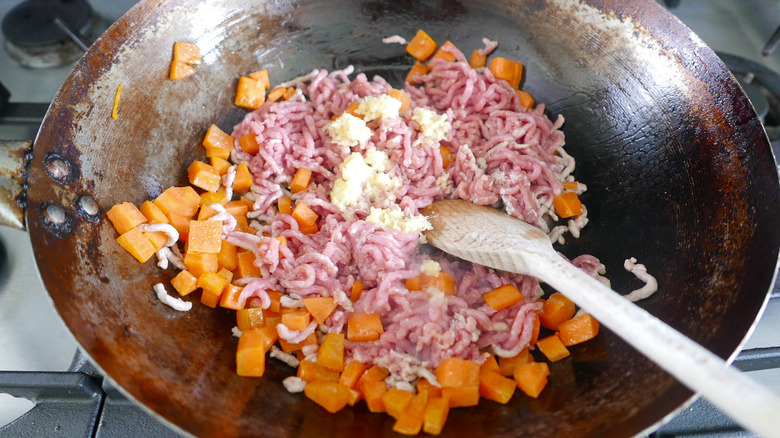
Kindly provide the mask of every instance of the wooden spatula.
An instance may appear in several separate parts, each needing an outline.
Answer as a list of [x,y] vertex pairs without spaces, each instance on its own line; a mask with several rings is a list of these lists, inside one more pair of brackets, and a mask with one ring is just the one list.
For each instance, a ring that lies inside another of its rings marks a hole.
[[548,235],[536,228],[495,209],[480,206],[461,200],[436,201],[423,212],[428,217],[434,229],[425,232],[428,242],[439,249],[463,259],[500,270],[533,276],[562,293],[641,352],[694,391],[699,393],[747,429],[764,437],[780,437],[780,397],[730,366],[726,362],[571,264],[554,250]]

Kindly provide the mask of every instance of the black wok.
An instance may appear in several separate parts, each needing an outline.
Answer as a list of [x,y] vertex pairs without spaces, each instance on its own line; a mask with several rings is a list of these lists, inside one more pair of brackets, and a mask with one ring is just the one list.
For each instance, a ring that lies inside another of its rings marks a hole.
[[[191,433],[206,436],[391,436],[391,418],[356,407],[330,416],[303,396],[286,393],[280,381],[292,371],[272,360],[262,380],[235,376],[234,314],[197,305],[188,313],[175,312],[156,301],[151,285],[171,278],[152,264],[139,265],[115,243],[115,231],[102,217],[116,202],[149,200],[171,185],[184,183],[187,164],[204,155],[199,143],[211,122],[228,131],[246,114],[231,103],[238,76],[266,67],[275,83],[321,68],[335,69],[354,64],[356,69],[398,79],[412,63],[399,46],[382,44],[382,37],[397,34],[409,37],[421,27],[439,41],[449,39],[467,53],[480,46],[482,36],[500,41],[497,54],[525,62],[525,88],[553,114],[564,114],[568,150],[579,161],[575,176],[590,187],[583,197],[591,221],[581,239],[562,249],[570,256],[588,252],[602,259],[615,289],[627,291],[640,285],[621,268],[624,259],[635,256],[659,279],[660,293],[642,304],[647,310],[725,359],[732,358],[762,310],[775,274],[780,236],[776,221],[780,187],[770,144],[747,98],[723,64],[695,35],[653,1],[543,0],[514,1],[196,0],[144,0],[113,25],[82,58],[57,95],[35,141],[28,180],[26,218],[40,273],[60,315],[93,361],[129,395],[167,421]],[[594,341],[572,349],[572,357],[553,364],[550,385],[536,401],[517,395],[507,406],[485,401],[475,408],[452,410],[443,436],[630,436],[650,429],[689,400],[692,393],[606,330]],[[175,82],[167,79],[173,43],[181,39],[199,44],[204,60],[194,76]],[[117,121],[110,117],[117,85],[124,84]],[[89,197],[97,203],[97,215],[90,208]]]

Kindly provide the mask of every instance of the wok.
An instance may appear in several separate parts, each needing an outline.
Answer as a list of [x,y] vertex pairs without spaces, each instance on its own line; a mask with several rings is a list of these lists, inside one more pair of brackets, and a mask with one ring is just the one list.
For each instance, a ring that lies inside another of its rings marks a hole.
[[[416,0],[242,0],[143,0],[112,26],[79,61],[52,103],[32,149],[26,194],[26,220],[41,275],[61,317],[94,363],[128,395],[169,423],[193,434],[207,436],[392,436],[390,417],[368,413],[363,405],[331,416],[302,396],[285,392],[280,381],[292,370],[272,360],[262,380],[235,376],[234,314],[197,305],[188,313],[178,313],[157,302],[151,286],[172,276],[151,264],[139,265],[115,243],[115,230],[103,219],[105,211],[119,201],[143,202],[172,185],[185,183],[186,164],[203,156],[200,140],[211,122],[228,131],[246,114],[231,103],[238,76],[267,67],[273,82],[284,81],[318,68],[338,69],[348,65],[398,82],[412,62],[400,46],[381,43],[382,37],[398,34],[409,37],[420,27],[440,41],[451,40],[468,55],[485,36],[501,42],[496,54],[523,61],[526,67],[525,88],[554,115],[562,113],[569,152],[579,161],[575,177],[590,187],[583,197],[591,221],[580,239],[561,249],[570,256],[588,252],[602,259],[617,291],[640,286],[622,267],[623,260],[634,255],[657,277],[661,292],[641,304],[653,314],[725,359],[733,358],[765,304],[775,274],[780,236],[776,218],[780,189],[772,150],[757,116],[732,75],[701,40],[653,1],[567,0],[490,1]],[[507,406],[485,401],[475,408],[452,410],[442,436],[630,436],[652,428],[691,399],[692,393],[605,329],[596,340],[572,349],[572,357],[552,364],[550,385],[536,401],[517,394]],[[176,82],[166,79],[174,41],[197,42],[204,58],[195,75]],[[123,84],[118,120],[110,117],[117,85]]]

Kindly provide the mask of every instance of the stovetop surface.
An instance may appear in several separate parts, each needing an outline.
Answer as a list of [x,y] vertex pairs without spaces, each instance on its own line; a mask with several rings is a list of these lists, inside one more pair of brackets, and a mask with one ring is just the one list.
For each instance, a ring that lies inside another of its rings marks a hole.
[[[29,371],[63,371],[69,368],[77,348],[76,343],[57,314],[41,283],[33,257],[29,239],[25,232],[0,227],[0,353],[0,370]],[[760,63],[780,73],[780,52],[764,58],[761,54],[761,49],[780,22],[780,0],[683,0],[671,11],[696,32],[706,43],[719,52],[735,54]],[[73,65],[39,70],[26,69],[16,64],[4,50],[0,50],[0,80],[12,93],[11,102],[50,102]],[[744,347],[748,348],[780,347],[780,300],[776,299],[770,302],[756,329]],[[108,23],[113,22],[134,4],[136,0],[90,0],[93,9]],[[0,392],[0,426],[12,421],[32,406],[31,402],[14,398]],[[0,126],[0,139],[34,139],[37,127],[28,125]],[[751,371],[750,375],[780,393],[780,368],[760,371]],[[18,0],[3,0],[0,4],[0,18],[22,1]]]

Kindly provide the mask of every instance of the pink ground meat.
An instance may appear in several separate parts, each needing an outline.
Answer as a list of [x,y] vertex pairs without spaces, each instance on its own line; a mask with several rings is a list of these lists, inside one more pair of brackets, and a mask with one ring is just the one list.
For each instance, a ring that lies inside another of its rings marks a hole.
[[[320,330],[332,332],[345,332],[348,313],[355,311],[379,313],[385,330],[376,342],[347,342],[347,357],[387,367],[396,380],[408,382],[427,374],[442,360],[451,356],[481,361],[481,351],[491,350],[500,356],[512,356],[528,345],[542,290],[535,279],[453,260],[436,251],[420,251],[420,233],[387,229],[365,221],[366,209],[345,212],[331,202],[330,195],[340,165],[355,149],[334,143],[323,127],[358,99],[386,94],[392,87],[380,78],[368,79],[361,73],[350,79],[345,71],[327,72],[322,69],[297,85],[302,94],[292,100],[270,103],[249,114],[233,131],[234,139],[253,132],[261,148],[253,157],[236,148],[233,159],[247,161],[253,174],[256,226],[270,238],[230,231],[229,240],[256,253],[263,275],[244,289],[251,306],[267,303],[267,290],[279,290],[295,299],[314,296],[331,296],[340,304]],[[437,199],[458,197],[481,205],[493,205],[544,230],[557,219],[550,205],[575,165],[563,149],[562,117],[550,121],[541,105],[527,112],[514,90],[504,80],[496,80],[488,70],[470,68],[462,53],[455,51],[458,62],[431,61],[432,71],[420,79],[423,85],[405,87],[412,100],[411,108],[398,117],[367,122],[373,133],[363,152],[374,149],[386,152],[394,166],[386,172],[404,181],[394,195],[382,201],[396,204],[410,217]],[[308,168],[314,173],[308,190],[292,195],[293,201],[306,203],[319,217],[317,234],[302,234],[292,216],[278,213],[273,203],[286,193],[290,181],[298,168]],[[455,162],[443,170],[439,144],[419,144],[420,126],[410,117],[417,106],[446,114],[452,127],[444,142],[455,155]],[[405,280],[419,275],[422,262],[431,258],[456,279],[457,293],[453,296],[406,289]],[[517,286],[525,299],[498,312],[486,305],[481,295],[508,282]],[[574,261],[593,274],[601,264],[589,255]],[[355,279],[362,282],[365,290],[357,303],[347,297]],[[286,236],[287,247],[280,247],[277,236]]]

